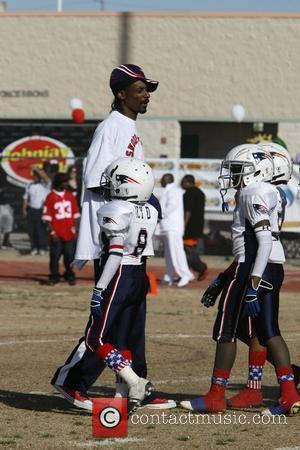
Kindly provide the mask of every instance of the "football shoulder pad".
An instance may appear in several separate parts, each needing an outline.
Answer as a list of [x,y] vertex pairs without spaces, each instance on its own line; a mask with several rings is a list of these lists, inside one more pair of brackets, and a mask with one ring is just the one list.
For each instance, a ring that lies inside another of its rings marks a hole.
[[120,200],[114,200],[103,205],[97,212],[98,221],[101,231],[106,233],[107,237],[122,236],[127,232],[131,219],[134,209],[133,205],[128,202]]

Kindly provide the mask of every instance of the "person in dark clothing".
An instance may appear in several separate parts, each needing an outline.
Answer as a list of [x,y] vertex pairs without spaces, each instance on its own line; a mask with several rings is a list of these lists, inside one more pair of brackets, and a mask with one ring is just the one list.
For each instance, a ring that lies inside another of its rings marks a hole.
[[195,184],[195,179],[193,175],[187,174],[181,179],[181,186],[185,191],[183,198],[184,204],[184,222],[185,226],[184,235],[184,247],[186,254],[189,267],[196,272],[198,272],[198,280],[203,279],[207,270],[207,266],[201,259],[199,255],[203,237],[204,219],[205,195]]

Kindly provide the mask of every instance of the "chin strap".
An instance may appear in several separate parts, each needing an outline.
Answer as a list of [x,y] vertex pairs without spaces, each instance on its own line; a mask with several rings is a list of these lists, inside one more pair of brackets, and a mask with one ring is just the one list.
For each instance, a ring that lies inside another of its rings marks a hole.
[[220,189],[220,192],[222,200],[222,212],[228,212],[229,208],[228,202],[225,200],[225,196],[227,192],[227,189],[222,189],[224,188]]

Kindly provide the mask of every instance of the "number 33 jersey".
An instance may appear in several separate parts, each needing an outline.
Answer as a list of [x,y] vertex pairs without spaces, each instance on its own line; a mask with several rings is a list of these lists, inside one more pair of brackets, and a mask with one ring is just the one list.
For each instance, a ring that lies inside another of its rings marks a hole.
[[122,200],[112,200],[101,207],[97,212],[98,221],[100,228],[101,237],[103,244],[102,256],[108,256],[109,239],[120,236],[123,240],[123,255],[121,265],[140,265],[142,262],[142,257],[145,256],[153,255],[152,240],[153,234],[157,224],[158,216],[158,212],[153,206],[148,203],[141,205]]
[[53,190],[48,195],[45,200],[43,212],[42,216],[42,220],[46,222],[50,222],[54,231],[59,238],[65,241],[72,240],[75,236],[75,219],[79,218],[80,215],[76,199],[72,193],[66,190],[60,192]]

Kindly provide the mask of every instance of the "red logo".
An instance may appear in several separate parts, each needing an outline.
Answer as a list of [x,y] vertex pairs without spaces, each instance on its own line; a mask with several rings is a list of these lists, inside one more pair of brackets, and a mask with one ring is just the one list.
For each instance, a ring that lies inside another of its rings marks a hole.
[[32,173],[32,165],[39,165],[42,169],[44,161],[56,160],[59,166],[59,171],[65,172],[68,165],[74,164],[74,155],[71,149],[61,142],[51,138],[43,136],[31,136],[29,137],[25,137],[10,144],[2,151],[1,155],[2,159],[1,164],[7,175],[20,184],[26,185],[33,180]]
[[134,157],[135,149],[136,146],[140,140],[139,136],[133,135],[131,139],[131,141],[128,146],[126,152],[126,156],[133,157]]
[[128,434],[127,405],[127,398],[98,398],[93,400],[93,406],[92,427],[93,437],[126,437]]

